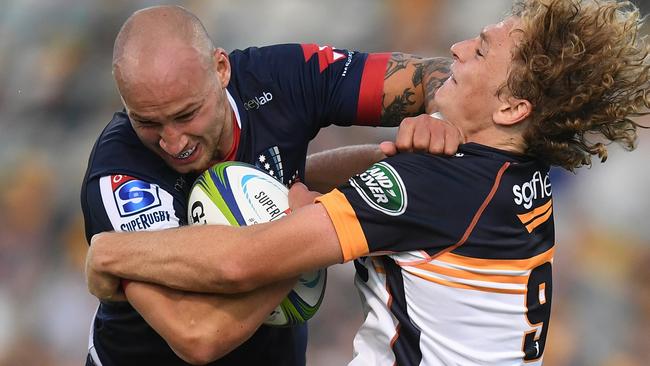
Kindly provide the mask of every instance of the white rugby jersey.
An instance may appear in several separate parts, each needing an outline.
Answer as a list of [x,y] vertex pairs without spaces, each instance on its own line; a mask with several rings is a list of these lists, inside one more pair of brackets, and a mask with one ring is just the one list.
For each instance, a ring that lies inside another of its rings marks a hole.
[[356,258],[357,275],[355,281],[360,293],[366,319],[354,338],[354,357],[349,365],[541,365],[548,330],[552,293],[552,264],[554,245],[551,186],[548,176],[548,167],[536,160],[476,144],[464,144],[454,158],[414,154],[401,154],[374,165],[364,173],[352,178],[348,184],[318,199],[326,207],[336,229],[346,262]]

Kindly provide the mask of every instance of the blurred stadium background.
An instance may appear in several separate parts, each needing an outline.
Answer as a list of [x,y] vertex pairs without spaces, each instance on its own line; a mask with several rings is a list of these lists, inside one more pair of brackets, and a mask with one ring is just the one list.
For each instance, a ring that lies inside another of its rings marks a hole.
[[[109,72],[113,40],[122,23],[133,10],[157,4],[151,1],[99,0],[0,0],[0,365],[81,365],[85,360],[88,330],[98,301],[86,292],[82,271],[86,248],[78,196],[87,158],[95,138],[121,104]],[[572,174],[557,170],[553,172],[557,234],[553,313],[545,356],[546,365],[633,366],[647,365],[650,358],[650,223],[646,215],[650,204],[650,133],[643,131],[638,150],[628,155],[613,146],[605,171],[600,163]],[[447,55],[450,44],[474,35],[486,24],[499,20],[509,8],[510,0],[286,0],[264,1],[247,0],[181,1],[177,3],[198,14],[217,44],[229,50],[256,45],[290,42],[310,42],[368,51],[402,51],[425,55]],[[353,267],[349,264],[332,267],[324,306],[311,324],[308,365],[342,365],[351,358],[353,333],[362,320],[358,297],[352,285]],[[377,142],[394,137],[395,130],[326,128],[313,143],[312,151],[347,144]],[[646,2],[636,2],[646,11]]]

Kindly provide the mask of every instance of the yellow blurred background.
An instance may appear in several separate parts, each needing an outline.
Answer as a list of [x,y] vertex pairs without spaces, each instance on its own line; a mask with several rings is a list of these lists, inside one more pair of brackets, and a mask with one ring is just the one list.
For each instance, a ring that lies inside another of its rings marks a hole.
[[[98,301],[86,292],[82,271],[86,248],[79,199],[80,186],[90,149],[99,132],[121,105],[112,80],[110,66],[113,40],[123,21],[136,9],[158,4],[150,1],[99,0],[0,0],[0,365],[82,365],[86,357],[88,330]],[[650,288],[650,221],[645,215],[650,207],[650,134],[643,131],[638,150],[629,154],[613,146],[607,163],[573,173],[553,170],[557,251],[554,267],[554,302],[545,360],[545,365],[628,366],[647,365],[650,359]],[[276,43],[306,42],[367,51],[402,51],[428,56],[447,55],[451,43],[476,35],[484,25],[497,21],[509,10],[509,0],[273,0],[178,1],[200,17],[217,45],[228,50]],[[361,311],[353,280],[352,264],[333,266],[323,306],[310,325],[308,365],[344,365],[351,359],[353,334],[361,322]],[[311,152],[347,144],[375,142],[393,138],[395,129],[327,128],[314,140]],[[646,11],[646,2],[637,2]]]

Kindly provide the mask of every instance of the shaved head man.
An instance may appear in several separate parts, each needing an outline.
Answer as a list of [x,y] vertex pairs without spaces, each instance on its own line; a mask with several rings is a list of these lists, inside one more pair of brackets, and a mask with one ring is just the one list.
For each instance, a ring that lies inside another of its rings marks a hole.
[[[231,149],[233,143],[232,128],[232,110],[227,101],[226,90],[230,77],[230,71],[227,54],[223,49],[215,48],[200,21],[192,14],[180,7],[164,6],[142,10],[134,13],[124,25],[115,42],[113,64],[113,72],[120,95],[138,136],[145,145],[159,155],[176,170],[183,173],[204,171],[213,163],[223,159]],[[192,111],[197,105],[205,105],[211,108],[193,119],[197,120],[195,128],[187,134],[183,134],[169,122]],[[151,130],[152,121],[156,121],[162,133]],[[201,151],[193,150],[200,141]]]

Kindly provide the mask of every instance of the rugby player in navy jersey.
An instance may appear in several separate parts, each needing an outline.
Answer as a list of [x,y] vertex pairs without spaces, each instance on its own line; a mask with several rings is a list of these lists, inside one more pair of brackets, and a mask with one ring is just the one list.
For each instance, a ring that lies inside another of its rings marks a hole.
[[240,228],[210,225],[146,233],[110,233],[95,235],[88,259],[90,288],[100,297],[109,296],[118,289],[116,277],[131,278],[195,290],[229,293],[254,290],[317,268],[356,259],[357,283],[367,316],[355,339],[353,365],[540,365],[543,361],[552,297],[552,269],[554,241],[552,187],[547,173],[551,164],[571,170],[591,163],[592,156],[607,158],[606,142],[617,142],[631,150],[636,144],[638,124],[630,117],[647,115],[650,104],[650,59],[647,45],[638,34],[642,21],[634,4],[612,0],[520,0],[503,22],[484,27],[478,36],[452,45],[451,77],[436,92],[435,103],[441,114],[461,128],[468,142],[452,157],[404,153],[386,159],[322,197],[297,184],[289,192],[294,213],[274,222]]
[[[404,117],[434,112],[431,98],[448,75],[448,59],[425,59],[403,54],[370,54],[311,44],[292,44],[237,50],[229,54],[213,45],[199,20],[181,7],[161,6],[137,11],[125,22],[114,43],[113,73],[126,110],[116,113],[95,143],[81,193],[87,238],[105,231],[150,231],[186,225],[187,194],[196,175],[220,160],[238,160],[257,165],[287,185],[300,179],[315,189],[329,189],[382,157],[377,148],[350,148],[317,157],[305,163],[308,142],[324,127],[332,123],[342,125],[397,126]],[[291,278],[236,295],[210,295],[174,290],[181,287],[132,282],[126,287],[125,298],[115,296],[100,303],[90,337],[88,365],[180,365],[215,361],[220,365],[301,365],[305,364],[306,326],[278,329],[259,325],[294,285]],[[396,146],[403,150],[420,147],[431,152],[454,153],[462,136],[457,127],[426,115],[405,120],[396,144],[386,143],[383,150],[394,154]]]

